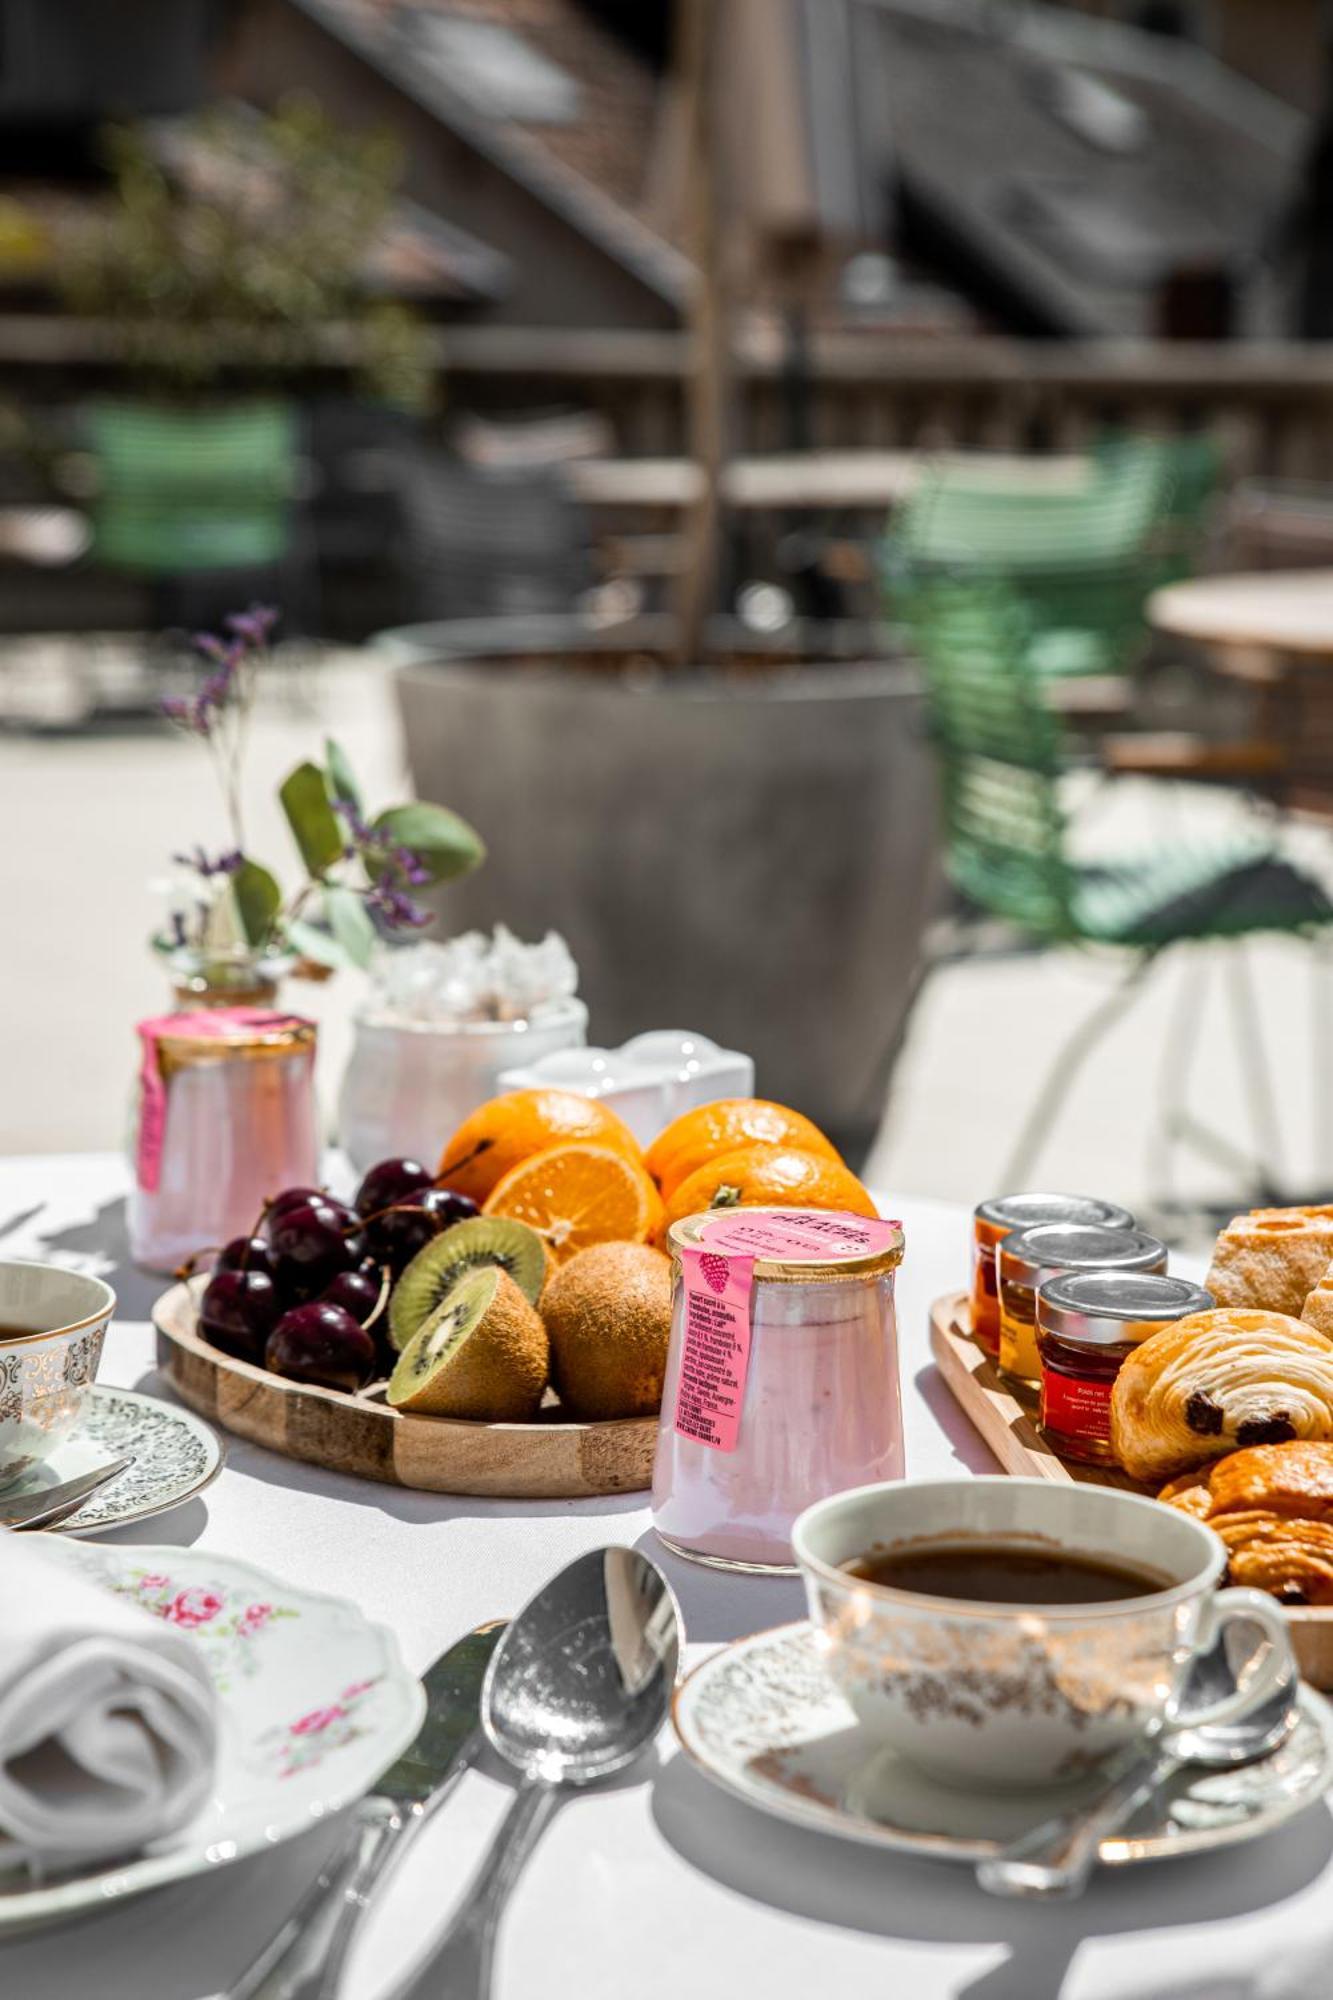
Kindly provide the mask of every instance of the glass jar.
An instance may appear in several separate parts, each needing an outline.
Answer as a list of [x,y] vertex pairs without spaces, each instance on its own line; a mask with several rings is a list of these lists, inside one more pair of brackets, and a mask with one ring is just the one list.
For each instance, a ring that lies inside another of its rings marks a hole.
[[1144,1231],[1075,1223],[1045,1223],[1011,1234],[996,1247],[1000,1314],[999,1368],[1009,1377],[1034,1388],[1040,1380],[1040,1363],[1036,1343],[1036,1292],[1041,1283],[1066,1272],[1102,1270],[1164,1272],[1167,1264],[1167,1247]]
[[976,1341],[993,1359],[998,1355],[1000,1322],[995,1249],[1010,1233],[1046,1222],[1086,1223],[1118,1228],[1134,1228],[1134,1217],[1126,1209],[1098,1198],[1042,1192],[1012,1194],[987,1200],[974,1210],[970,1297],[971,1332]]
[[314,1083],[316,1024],[299,1017],[250,1008],[213,1009],[144,1021],[138,1025],[142,1054],[132,1157],[134,1179],[129,1202],[130,1246],[134,1261],[151,1269],[173,1271],[189,1258],[254,1229],[265,1201],[286,1187],[314,1182],[319,1168],[319,1138]]
[[904,1475],[893,1276],[904,1251],[899,1224],[832,1212],[754,1207],[708,1212],[672,1225],[673,1314],[653,1484],[654,1525],[668,1548],[718,1568],[791,1571],[790,1527],[806,1505],[831,1492]]
[[1212,1307],[1215,1301],[1204,1288],[1178,1277],[1137,1272],[1100,1270],[1054,1277],[1039,1286],[1036,1302],[1036,1338],[1041,1374],[1040,1424],[1047,1441],[1064,1457],[1095,1464],[1112,1464],[1110,1411],[1112,1390],[1121,1365],[1137,1345],[1164,1326]]

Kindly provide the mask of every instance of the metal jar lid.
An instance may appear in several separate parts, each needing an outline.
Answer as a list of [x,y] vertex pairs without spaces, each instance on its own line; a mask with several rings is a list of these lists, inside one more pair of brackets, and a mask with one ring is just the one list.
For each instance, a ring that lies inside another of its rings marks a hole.
[[795,1210],[777,1205],[748,1205],[712,1210],[678,1220],[668,1229],[668,1241],[677,1257],[683,1248],[703,1249],[723,1258],[734,1255],[752,1258],[754,1278],[791,1283],[873,1277],[894,1270],[903,1259],[904,1239],[900,1223],[863,1217],[837,1211]]
[[977,1205],[974,1218],[1004,1232],[1023,1230],[1044,1223],[1073,1223],[1099,1225],[1117,1229],[1133,1229],[1136,1225],[1133,1215],[1122,1207],[1099,1198],[1050,1192],[1023,1192],[991,1198]]
[[1166,1269],[1167,1247],[1143,1230],[1072,1223],[1046,1223],[1007,1236],[997,1248],[999,1280],[1034,1288],[1050,1278],[1072,1271],[1087,1272],[1104,1270],[1158,1272]]
[[1044,1281],[1037,1292],[1036,1315],[1038,1330],[1075,1342],[1100,1346],[1136,1345],[1162,1326],[1214,1307],[1213,1296],[1200,1286],[1182,1278],[1143,1271],[1104,1270],[1067,1273]]

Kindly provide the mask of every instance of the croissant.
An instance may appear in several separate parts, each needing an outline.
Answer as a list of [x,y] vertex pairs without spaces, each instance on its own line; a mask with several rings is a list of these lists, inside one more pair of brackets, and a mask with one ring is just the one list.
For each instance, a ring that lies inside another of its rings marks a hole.
[[1300,1440],[1243,1449],[1198,1472],[1169,1481],[1158,1496],[1164,1503],[1193,1512],[1215,1530],[1228,1550],[1228,1576],[1233,1583],[1262,1589],[1290,1604],[1333,1605],[1333,1444]]
[[1301,1309],[1300,1315],[1301,1319],[1329,1337],[1333,1337],[1333,1265],[1330,1265],[1309,1293]]
[[1192,1315],[1153,1333],[1126,1359],[1116,1380],[1111,1399],[1111,1446],[1124,1469],[1137,1478],[1159,1481],[1242,1447],[1299,1438],[1321,1440],[1333,1438],[1333,1342],[1302,1322],[1276,1312],[1221,1308]]
[[1219,1235],[1205,1285],[1219,1307],[1253,1307],[1299,1317],[1312,1289],[1333,1263],[1333,1208],[1327,1207],[1260,1209],[1234,1218]]

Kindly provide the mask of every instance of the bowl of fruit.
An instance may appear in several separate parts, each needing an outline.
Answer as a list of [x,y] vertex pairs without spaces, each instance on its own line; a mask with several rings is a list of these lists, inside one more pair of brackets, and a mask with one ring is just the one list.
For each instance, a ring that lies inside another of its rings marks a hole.
[[251,1233],[222,1247],[208,1273],[182,1279],[155,1307],[159,1362],[186,1403],[232,1431],[294,1458],[422,1490],[509,1497],[573,1497],[645,1488],[650,1482],[670,1323],[672,1273],[661,1243],[674,1215],[719,1202],[771,1201],[775,1186],[790,1205],[874,1207],[821,1134],[784,1108],[741,1099],[687,1113],[644,1154],[629,1129],[608,1106],[569,1091],[514,1091],[480,1106],[451,1137],[435,1167],[407,1158],[382,1161],[367,1172],[349,1203],[315,1186],[286,1189],[267,1201]]

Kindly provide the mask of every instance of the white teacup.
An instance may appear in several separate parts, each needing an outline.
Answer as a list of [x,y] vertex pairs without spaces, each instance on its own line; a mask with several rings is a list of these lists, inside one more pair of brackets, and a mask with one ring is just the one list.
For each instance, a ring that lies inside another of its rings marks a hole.
[[115,1293],[101,1279],[37,1262],[0,1262],[0,1489],[11,1486],[45,1458],[73,1428],[99,1364],[105,1333],[115,1308]]
[[[1200,1521],[1158,1502],[1109,1488],[1004,1477],[872,1485],[821,1500],[798,1517],[791,1537],[830,1674],[869,1731],[933,1776],[975,1788],[1027,1788],[1076,1780],[1102,1759],[1156,1730],[1169,1718],[1192,1655],[1211,1645],[1223,1625],[1237,1619],[1263,1628],[1241,1651],[1241,1686],[1207,1714],[1214,1721],[1247,1710],[1275,1687],[1292,1655],[1284,1614],[1272,1599],[1252,1589],[1216,1589],[1227,1559],[1222,1541]],[[843,1565],[900,1548],[982,1547],[989,1542],[1141,1569],[1166,1580],[1160,1590],[1108,1602],[1026,1606],[923,1595],[855,1577]]]

